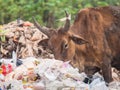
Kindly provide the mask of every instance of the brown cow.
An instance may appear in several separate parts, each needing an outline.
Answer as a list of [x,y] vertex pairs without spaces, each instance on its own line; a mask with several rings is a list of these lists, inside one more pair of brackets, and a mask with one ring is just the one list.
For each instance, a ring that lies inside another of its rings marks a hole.
[[[67,19],[66,20],[65,26],[58,29],[59,30],[53,30],[45,27],[41,27],[35,20],[35,24],[40,30],[41,31],[48,36],[48,47],[52,50],[54,55],[56,59],[67,61],[67,60],[71,60],[71,64],[75,67],[78,67],[80,71],[85,71],[88,76],[91,77],[95,72],[100,70],[101,68],[103,76],[106,82],[110,82],[112,81],[111,66],[112,66],[120,70],[120,7],[114,6],[107,6],[105,7],[89,8],[83,9],[79,11],[73,24],[73,25],[70,26],[70,21],[71,20]],[[67,16],[68,18],[68,13]]]

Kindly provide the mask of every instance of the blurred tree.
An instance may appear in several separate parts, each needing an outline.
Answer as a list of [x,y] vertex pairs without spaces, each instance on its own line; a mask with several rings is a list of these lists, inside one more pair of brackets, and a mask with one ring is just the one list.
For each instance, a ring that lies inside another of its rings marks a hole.
[[90,7],[102,6],[113,5],[120,5],[120,0],[0,0],[0,24],[4,24],[9,22],[15,20],[20,17],[21,19],[26,20],[32,21],[32,16],[36,16],[34,17],[43,25],[50,27],[55,27],[60,25],[64,23],[59,22],[58,19],[65,17],[64,11],[66,10],[67,11],[72,15],[72,20],[74,20],[75,15],[81,8]]

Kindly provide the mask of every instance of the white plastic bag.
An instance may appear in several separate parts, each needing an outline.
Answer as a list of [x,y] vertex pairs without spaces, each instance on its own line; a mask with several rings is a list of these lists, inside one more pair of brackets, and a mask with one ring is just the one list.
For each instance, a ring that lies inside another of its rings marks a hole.
[[105,81],[102,81],[101,78],[96,78],[95,81],[94,79],[90,85],[90,89],[93,90],[109,90],[105,83]]

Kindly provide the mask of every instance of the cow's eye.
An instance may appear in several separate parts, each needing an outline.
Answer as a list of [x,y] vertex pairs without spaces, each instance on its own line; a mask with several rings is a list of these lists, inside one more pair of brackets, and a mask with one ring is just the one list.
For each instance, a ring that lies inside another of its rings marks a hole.
[[64,49],[67,49],[68,48],[68,44],[66,42],[64,45]]

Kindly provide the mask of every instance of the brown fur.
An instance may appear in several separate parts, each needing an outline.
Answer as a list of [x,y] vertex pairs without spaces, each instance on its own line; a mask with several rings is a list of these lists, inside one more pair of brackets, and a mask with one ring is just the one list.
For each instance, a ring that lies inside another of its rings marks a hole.
[[80,71],[85,71],[88,76],[94,75],[93,74],[97,71],[102,70],[102,73],[106,82],[108,82],[112,81],[111,70],[111,65],[115,67],[120,70],[120,47],[119,49],[120,43],[120,7],[108,6],[108,7],[88,8],[84,9],[79,11],[73,24],[67,32],[64,32],[61,28],[53,33],[49,39],[48,41],[48,45],[54,53],[56,59],[65,60],[63,61],[70,60],[71,60],[71,64],[75,67],[78,67]]
[[[87,71],[86,68],[87,66],[87,69],[93,66],[93,67],[96,66],[102,69],[103,73],[103,75],[106,81],[109,82],[113,79],[111,79],[111,65],[113,66],[120,70],[120,55],[119,57],[120,51],[119,47],[120,45],[120,7],[102,7],[100,8],[91,8],[82,10],[78,13],[74,23],[72,27],[71,28],[71,32],[77,34],[81,36],[89,42],[88,44],[85,44],[84,55],[81,56],[85,58],[83,58],[85,62],[84,64],[85,66],[85,71]],[[92,73],[91,72],[89,69],[89,72],[87,72],[88,75]],[[110,65],[110,64],[112,60],[112,64]],[[78,49],[81,48],[80,46]],[[79,50],[80,52],[82,51],[80,50]]]

